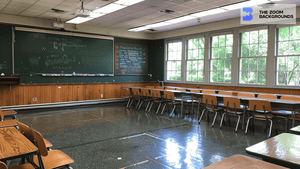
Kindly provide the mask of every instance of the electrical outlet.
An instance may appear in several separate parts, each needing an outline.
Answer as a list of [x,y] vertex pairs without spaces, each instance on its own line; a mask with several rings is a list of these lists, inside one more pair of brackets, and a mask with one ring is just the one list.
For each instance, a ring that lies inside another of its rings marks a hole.
[[37,98],[33,98],[33,101],[36,102],[37,100]]
[[101,98],[103,98],[103,94],[101,94]]

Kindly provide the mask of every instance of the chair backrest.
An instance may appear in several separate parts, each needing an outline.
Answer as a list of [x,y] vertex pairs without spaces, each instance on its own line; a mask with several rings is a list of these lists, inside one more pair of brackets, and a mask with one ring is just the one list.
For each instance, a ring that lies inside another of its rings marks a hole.
[[300,101],[300,97],[294,96],[283,96],[285,95],[281,96],[281,98],[279,99],[288,100]]
[[200,93],[200,90],[190,90],[190,92],[195,93]]
[[254,105],[255,107],[255,111],[272,111],[270,102],[269,101],[261,100],[249,100],[249,106],[250,110],[254,110]]
[[186,89],[178,89],[178,88],[175,90],[182,91],[186,91]]
[[203,102],[209,105],[212,105],[217,106],[218,105],[217,98],[216,96],[208,95],[203,95]]
[[237,96],[242,97],[250,97],[251,98],[256,96],[252,93],[238,93]]
[[41,134],[38,132],[34,130],[32,130],[32,133],[34,137],[34,139],[36,143],[40,153],[42,156],[47,156],[48,154],[48,150],[47,150],[45,142]]
[[271,99],[277,99],[277,96],[272,94],[260,94],[256,97],[260,98]]
[[149,96],[150,94],[148,89],[141,89],[141,95],[144,96]]
[[135,88],[132,88],[132,92],[134,96],[139,96],[140,94],[140,93],[139,89]]
[[169,100],[173,100],[175,97],[174,92],[168,91],[164,91],[164,98]]
[[229,108],[240,108],[240,99],[236,98],[228,97],[223,97],[223,102],[225,107],[226,106],[228,105]]
[[155,86],[155,89],[164,89],[164,87],[162,86]]
[[5,163],[1,161],[0,162],[0,169],[7,169],[7,167]]
[[151,96],[157,98],[161,98],[161,94],[160,90],[158,90],[152,89],[154,90],[150,90]]
[[223,95],[227,95],[232,96],[233,94],[233,92],[225,91],[221,91],[217,94]]
[[4,119],[4,115],[2,111],[0,111],[0,119],[1,117],[0,121],[3,121]]
[[154,86],[146,86],[146,88],[154,88]]
[[215,94],[215,91],[213,90],[203,90],[202,93],[209,94]]
[[20,132],[26,136],[24,137],[26,137],[32,142],[34,142],[34,138],[32,133],[32,129],[28,126],[25,124],[18,121],[17,120],[17,124]]

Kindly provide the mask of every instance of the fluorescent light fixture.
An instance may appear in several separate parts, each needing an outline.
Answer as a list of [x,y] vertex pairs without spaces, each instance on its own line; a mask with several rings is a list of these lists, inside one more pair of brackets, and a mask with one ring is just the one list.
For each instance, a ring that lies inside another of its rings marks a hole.
[[165,21],[171,23],[172,23],[172,24],[181,22],[189,20],[196,18],[196,17],[190,15],[186,15],[188,16],[185,16],[173,19]]
[[87,18],[83,17],[76,17],[66,22],[67,23],[79,24],[85,22],[89,21],[90,20],[94,19],[95,18],[85,17]]
[[192,14],[189,16],[197,17],[197,18],[206,16],[211,15],[213,15],[221,13],[226,12],[226,10],[221,8],[218,8],[214,9],[205,11]]
[[120,0],[113,3],[123,5],[127,6],[130,6],[143,1],[145,0]]
[[240,9],[244,7],[247,7],[259,5],[271,2],[267,0],[249,0],[251,1],[247,1],[235,4],[229,5],[222,7],[220,7],[227,10],[231,10]]
[[121,9],[127,7],[127,6],[117,4],[113,3],[112,3],[108,5],[95,10],[93,12],[106,14],[111,13],[113,12]]
[[91,12],[89,17],[93,18],[97,18],[106,14],[100,13]]
[[158,22],[160,23],[156,23],[148,25],[147,26],[151,28],[164,26],[172,24],[173,23],[167,22]]
[[143,26],[141,27],[134,28],[127,30],[130,31],[141,31],[151,28],[147,26]]

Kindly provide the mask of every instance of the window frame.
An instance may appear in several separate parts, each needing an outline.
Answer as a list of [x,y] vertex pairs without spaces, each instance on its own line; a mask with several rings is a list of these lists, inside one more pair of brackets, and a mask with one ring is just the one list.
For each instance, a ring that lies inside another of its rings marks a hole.
[[[182,66],[183,62],[182,64],[183,59],[182,61],[183,51],[183,42],[182,40],[177,38],[178,39],[174,39],[165,41],[165,55],[164,59],[165,65],[165,71],[164,71],[165,73],[164,78],[166,82],[176,82],[174,83],[182,82]],[[180,61],[181,63],[181,68],[180,70],[176,70],[174,71],[176,72],[180,72],[181,76],[180,80],[168,80],[168,71],[173,71],[175,70],[168,70],[168,62],[171,61],[177,61],[175,62]],[[169,55],[168,46],[169,48],[169,43],[177,43],[175,42],[180,42],[181,44],[181,49],[180,60],[168,60]]]

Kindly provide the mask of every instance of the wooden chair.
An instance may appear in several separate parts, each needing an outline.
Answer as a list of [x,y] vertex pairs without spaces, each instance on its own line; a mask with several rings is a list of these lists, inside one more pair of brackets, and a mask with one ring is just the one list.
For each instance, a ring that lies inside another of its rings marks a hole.
[[169,87],[165,88],[165,90],[176,90],[176,88],[167,88]]
[[287,95],[289,96],[282,95],[280,99],[285,100],[289,100],[300,101],[300,97],[299,96],[295,96]]
[[148,112],[151,110],[153,103],[159,104],[157,110],[156,109],[156,114],[157,114],[161,106],[161,105],[164,101],[161,96],[161,92],[162,91],[158,90],[152,89],[154,90],[150,90],[150,91],[152,98],[153,99],[149,109],[148,108]]
[[213,90],[203,90],[202,93],[207,94],[215,94],[215,91]]
[[[206,113],[210,112],[215,113],[214,119],[212,124],[212,128],[213,127],[218,114],[218,112],[222,112],[223,110],[223,109],[218,107],[218,103],[217,98],[216,96],[208,95],[203,95],[203,101],[205,104],[206,105],[204,110],[203,110],[199,120],[199,125],[200,123],[202,118],[206,110]],[[207,115],[208,117],[208,114]]]
[[222,115],[221,121],[220,124],[220,128],[222,127],[222,123],[225,115],[229,115],[238,117],[238,119],[236,125],[235,132],[237,132],[238,127],[241,115],[243,114],[243,107],[241,107],[240,100],[241,99],[228,97],[223,97],[223,102],[225,106],[226,104],[226,109]]
[[225,91],[221,91],[217,94],[224,95],[232,96],[233,94],[233,92]]
[[272,94],[260,94],[256,97],[260,98],[269,99],[277,99],[277,96]]
[[40,166],[44,165],[45,169],[51,169],[60,167],[65,166],[69,168],[71,168],[72,167],[68,166],[74,162],[74,160],[66,154],[59,150],[54,150],[48,151],[45,144],[44,139],[40,133],[34,130],[32,130],[32,134],[39,151],[39,154],[34,156],[34,158],[33,160],[36,165],[40,167]]
[[[264,120],[266,121],[266,128],[267,126],[268,121],[270,121],[270,128],[268,138],[272,135],[271,134],[273,122],[272,117],[273,119],[273,115],[270,114],[271,110],[272,111],[271,107],[271,103],[269,101],[259,100],[249,100],[249,108],[251,112],[252,110],[252,115],[248,118],[246,127],[245,134],[247,134],[249,123],[251,119]],[[254,123],[255,122],[251,123],[254,124]]]
[[[28,126],[25,124],[18,121],[17,120],[17,124],[20,132],[32,142],[34,143],[34,138],[32,134],[32,129]],[[51,144],[48,140],[44,139],[45,144],[49,151],[50,147],[54,146],[52,144],[52,142]]]
[[132,92],[134,100],[133,99],[134,102],[138,101],[135,108],[137,109],[139,105],[141,100],[140,96],[141,96],[140,90],[137,88],[132,88]]
[[148,103],[145,110],[146,112],[148,108],[152,99],[151,96],[150,91],[149,93],[149,89],[144,88],[142,89],[141,90],[141,102],[139,107],[138,110],[140,109],[144,101],[148,101]]
[[190,92],[196,93],[200,93],[200,90],[196,90],[192,89],[194,90],[190,90]]
[[16,119],[4,120],[4,115],[2,111],[0,111],[0,127],[8,127],[17,126],[17,120]]
[[180,89],[178,88],[175,90],[180,91],[185,91],[186,92],[188,90],[184,89]]
[[155,89],[164,89],[164,87],[162,86],[155,86]]
[[4,118],[9,117],[13,119],[16,119],[16,116],[17,112],[13,110],[2,111],[0,107],[0,112],[2,112],[4,116]]
[[176,100],[175,97],[174,92],[168,91],[164,91],[164,97],[165,103],[161,113],[162,115],[166,106],[167,106],[168,112],[170,112],[168,106],[169,105],[173,106],[172,107],[171,113],[170,116],[172,117],[173,114],[176,108],[176,104],[177,105],[182,103],[178,101],[180,100]]
[[[27,164],[23,164],[16,166],[8,168],[10,169],[35,169],[33,165],[29,163],[25,163]],[[1,161],[0,162],[0,169],[8,169],[5,163]]]
[[247,97],[254,98],[255,96],[255,94],[253,93],[238,93],[237,96],[240,97]]
[[155,87],[153,86],[146,86],[146,88],[151,88],[151,89]]

